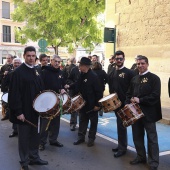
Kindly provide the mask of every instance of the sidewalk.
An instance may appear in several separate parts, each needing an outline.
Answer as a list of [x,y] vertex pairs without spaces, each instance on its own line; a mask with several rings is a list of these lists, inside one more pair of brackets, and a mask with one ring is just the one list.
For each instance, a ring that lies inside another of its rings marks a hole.
[[170,125],[170,108],[162,108],[162,120],[158,121],[161,123],[165,124]]

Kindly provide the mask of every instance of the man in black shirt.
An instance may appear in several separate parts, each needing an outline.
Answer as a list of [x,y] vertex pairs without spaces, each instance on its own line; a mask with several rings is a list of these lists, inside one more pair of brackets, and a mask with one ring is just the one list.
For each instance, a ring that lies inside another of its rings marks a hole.
[[89,139],[87,145],[89,147],[93,146],[97,130],[98,120],[98,111],[100,108],[98,101],[102,98],[103,94],[102,88],[97,75],[92,71],[90,67],[91,63],[90,59],[85,57],[82,57],[80,61],[79,70],[80,68],[81,73],[77,83],[73,83],[71,86],[67,85],[64,87],[68,88],[70,87],[71,88],[75,87],[75,91],[80,92],[83,98],[86,102],[85,104],[79,112],[79,125],[78,136],[78,140],[74,142],[74,145],[78,145],[84,142],[89,120],[91,121],[88,137]]
[[46,165],[49,163],[46,161],[44,161],[40,159],[38,151],[39,142],[39,138],[38,129],[34,127],[27,123],[27,120],[37,125],[38,123],[38,115],[34,110],[32,104],[33,106],[33,101],[38,94],[43,90],[43,85],[42,80],[38,72],[34,67],[35,60],[36,56],[36,51],[34,47],[30,46],[29,46],[25,48],[24,52],[24,56],[25,62],[15,69],[12,75],[9,88],[9,93],[8,100],[10,111],[10,122],[18,124],[18,137],[19,153],[21,161],[20,162],[21,166],[21,170],[28,170],[28,164],[33,165]]
[[126,93],[130,84],[130,82],[132,78],[134,75],[133,71],[124,67],[125,56],[123,52],[121,51],[117,51],[115,54],[115,60],[116,68],[115,66],[109,76],[109,90],[110,94],[115,93],[117,93],[119,98],[122,103],[121,107],[116,110],[115,109],[115,113],[117,118],[117,123],[118,141],[118,147],[114,149],[111,150],[116,153],[113,154],[115,158],[122,156],[126,153],[127,149],[127,131],[126,127],[123,126],[123,123],[121,119],[118,115],[117,112],[119,109],[124,107],[124,103],[126,98]]
[[[78,67],[77,65],[76,67],[76,59],[75,57],[71,57],[70,59],[70,63],[71,63],[68,67],[68,76],[67,81],[66,79],[67,84],[71,84],[76,82],[78,79],[80,75],[80,73]],[[70,125],[70,129],[71,131],[75,131],[75,128],[77,124],[77,120],[78,112],[73,112],[72,114],[71,112]],[[70,97],[72,97],[72,98],[76,96],[74,95],[77,95],[74,89],[70,89],[69,92]]]
[[[10,81],[13,71],[22,64],[22,62],[20,58],[14,58],[13,61],[13,68],[14,70],[10,72],[9,71],[7,75],[6,76],[5,85],[9,90]],[[13,123],[12,127],[13,131],[9,136],[10,138],[18,135],[17,124],[15,124]]]
[[115,60],[114,62],[115,56],[113,55],[111,55],[109,59],[110,65],[109,63],[107,73],[108,75],[112,72],[113,68],[117,65],[115,65]]
[[[63,73],[60,69],[60,65],[61,59],[59,56],[55,55],[53,55],[53,57],[51,61],[51,66],[45,66],[42,72],[42,76],[45,88],[45,90],[52,90],[59,94],[65,92],[64,88],[65,82],[63,75]],[[41,118],[41,127],[40,140],[40,144],[39,148],[40,150],[44,150],[45,148],[45,144],[47,143],[48,133],[49,135],[49,141],[50,145],[56,146],[59,147],[63,147],[63,144],[59,143],[57,140],[59,132],[60,126],[60,114],[59,114],[51,120],[48,130],[46,130],[47,124],[48,126],[49,119],[43,118]]]
[[[8,93],[8,88],[5,83],[6,81],[7,74],[13,70],[13,66],[12,62],[14,57],[10,54],[9,53],[6,57],[6,64],[1,67],[0,72],[0,77],[1,89],[1,93],[2,91],[4,95],[7,91]],[[2,121],[8,119],[9,117],[9,111],[8,106],[3,100],[2,102],[2,114],[3,118],[1,119]]]
[[132,161],[130,161],[130,165],[135,165],[141,163],[146,163],[147,158],[146,155],[145,144],[144,140],[145,130],[147,134],[148,158],[148,163],[150,167],[150,170],[157,170],[157,168],[159,164],[159,152],[158,139],[156,130],[156,126],[155,122],[161,119],[162,117],[161,104],[160,100],[161,86],[160,78],[156,75],[148,71],[148,65],[149,67],[148,58],[144,56],[139,56],[137,59],[137,64],[139,72],[139,75],[135,76],[132,80],[128,91],[127,94],[126,104],[129,104],[130,102],[134,103],[138,103],[142,111],[145,116],[140,119],[134,124],[132,125],[133,139],[137,153],[137,157]]

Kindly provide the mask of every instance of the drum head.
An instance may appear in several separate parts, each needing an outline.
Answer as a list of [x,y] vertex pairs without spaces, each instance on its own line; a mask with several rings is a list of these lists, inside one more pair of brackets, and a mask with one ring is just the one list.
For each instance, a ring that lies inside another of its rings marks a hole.
[[62,100],[63,104],[63,105],[67,102],[68,98],[68,95],[67,94],[63,94],[59,96],[60,100]]
[[55,104],[56,105],[58,98],[55,93],[54,93],[50,91],[48,92],[47,90],[46,92],[42,92],[39,96],[38,95],[34,102],[33,106],[36,111],[39,112],[46,112],[51,109],[54,108]]
[[99,100],[99,102],[102,102],[107,100],[113,97],[114,96],[116,96],[115,92],[114,94],[109,94],[111,95],[106,96]]
[[6,103],[8,103],[8,93],[6,93],[2,95],[1,100]]

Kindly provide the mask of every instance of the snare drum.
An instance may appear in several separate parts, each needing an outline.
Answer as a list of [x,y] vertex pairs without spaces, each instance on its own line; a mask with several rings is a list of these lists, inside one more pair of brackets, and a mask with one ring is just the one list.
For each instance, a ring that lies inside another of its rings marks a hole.
[[107,96],[106,96],[99,100],[99,102],[103,108],[103,110],[105,113],[115,110],[121,106],[121,102],[118,97],[117,93],[112,93],[114,94],[111,94]]
[[43,118],[50,118],[51,116],[55,117],[56,116],[60,113],[60,108],[59,106],[60,100],[58,96],[54,91],[50,90],[45,90],[43,91],[39,94],[38,95],[34,100],[33,103],[33,107],[35,111],[39,113],[39,115]]
[[122,120],[123,122],[124,127],[126,127],[133,124],[139,119],[143,117],[144,117],[144,115],[141,109],[140,110],[140,106],[136,103],[132,103],[127,105],[119,111],[117,113]]
[[68,110],[68,113],[71,113],[79,111],[85,104],[85,102],[81,95],[79,95],[75,96],[75,97],[71,99],[71,106]]
[[60,100],[62,100],[63,107],[62,105],[63,109],[62,107],[63,111],[63,115],[65,113],[69,113],[68,110],[71,106],[71,99],[69,95],[65,93],[65,94],[60,95]]
[[4,93],[1,98],[1,100],[7,104],[8,102],[8,93]]

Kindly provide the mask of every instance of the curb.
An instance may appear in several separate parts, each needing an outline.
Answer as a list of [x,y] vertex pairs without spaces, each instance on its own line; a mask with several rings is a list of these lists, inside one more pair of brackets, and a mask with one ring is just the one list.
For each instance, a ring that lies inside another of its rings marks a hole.
[[166,118],[163,118],[159,121],[158,122],[163,124],[170,125],[170,119]]

